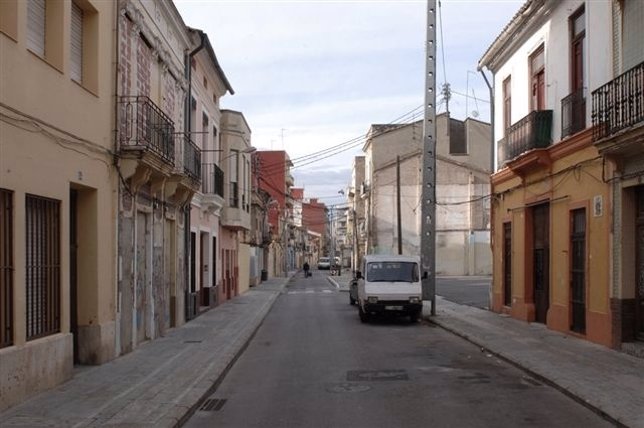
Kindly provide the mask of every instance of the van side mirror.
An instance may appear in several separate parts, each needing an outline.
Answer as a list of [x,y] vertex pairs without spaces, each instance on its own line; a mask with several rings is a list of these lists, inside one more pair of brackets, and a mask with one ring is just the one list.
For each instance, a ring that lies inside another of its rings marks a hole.
[[357,279],[361,279],[362,277],[362,273],[360,271],[356,271],[355,274],[355,278]]

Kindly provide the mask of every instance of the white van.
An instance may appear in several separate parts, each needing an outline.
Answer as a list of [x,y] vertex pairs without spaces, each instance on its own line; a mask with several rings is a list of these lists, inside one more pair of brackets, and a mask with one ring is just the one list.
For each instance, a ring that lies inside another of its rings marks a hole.
[[358,308],[361,322],[367,322],[372,314],[379,313],[391,313],[410,316],[410,322],[416,322],[422,314],[422,289],[420,273],[420,257],[397,255],[366,255],[361,266],[362,270],[356,273],[358,288]]

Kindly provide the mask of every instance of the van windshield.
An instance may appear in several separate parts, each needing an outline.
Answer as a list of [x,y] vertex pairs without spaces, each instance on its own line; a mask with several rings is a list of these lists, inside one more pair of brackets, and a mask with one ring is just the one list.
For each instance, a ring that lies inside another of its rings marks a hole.
[[372,262],[367,264],[367,271],[366,280],[370,282],[392,282],[396,281],[401,282],[417,282],[419,279],[419,275],[418,264],[414,262]]

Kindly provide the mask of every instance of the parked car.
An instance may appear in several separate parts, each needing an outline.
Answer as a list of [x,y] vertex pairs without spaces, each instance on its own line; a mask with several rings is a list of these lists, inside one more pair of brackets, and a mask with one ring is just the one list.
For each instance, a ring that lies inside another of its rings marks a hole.
[[317,264],[317,268],[320,270],[329,270],[331,266],[330,259],[329,257],[320,257]]
[[360,321],[367,322],[373,314],[389,313],[409,316],[411,322],[417,322],[422,312],[422,290],[421,279],[419,271],[420,261],[418,257],[395,255],[366,255],[361,266],[363,270],[356,272],[358,295],[357,299]]

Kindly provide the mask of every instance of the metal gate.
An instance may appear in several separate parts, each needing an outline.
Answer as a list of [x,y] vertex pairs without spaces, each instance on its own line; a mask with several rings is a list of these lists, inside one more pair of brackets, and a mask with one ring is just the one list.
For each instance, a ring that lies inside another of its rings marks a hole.
[[549,308],[549,204],[543,204],[534,207],[532,211],[533,217],[533,277],[534,293],[535,315],[535,321],[544,324],[547,322],[547,312]]

